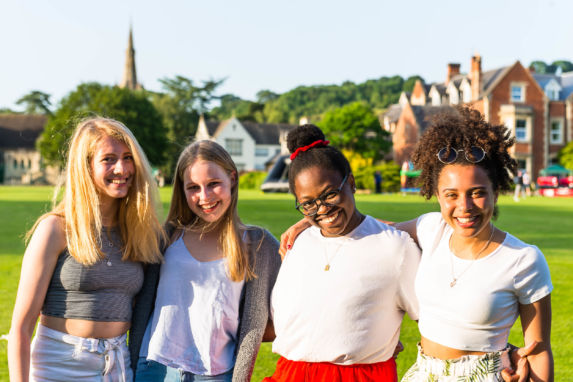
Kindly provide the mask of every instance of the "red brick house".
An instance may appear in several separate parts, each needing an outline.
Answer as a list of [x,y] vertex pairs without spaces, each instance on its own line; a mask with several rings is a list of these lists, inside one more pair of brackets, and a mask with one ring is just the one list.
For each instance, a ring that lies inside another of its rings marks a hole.
[[460,64],[448,64],[445,82],[427,85],[418,80],[411,94],[403,94],[400,100],[400,113],[398,118],[395,105],[390,116],[383,115],[383,127],[392,133],[394,158],[399,163],[408,159],[420,135],[424,131],[429,119],[434,113],[452,110],[452,105],[468,104],[484,113],[486,119],[493,123],[504,123],[516,138],[517,142],[512,153],[519,163],[519,168],[526,169],[536,178],[540,170],[556,161],[557,152],[573,139],[573,72],[550,74],[536,74],[527,69],[518,61],[509,66],[483,72],[480,55],[471,58],[470,72],[466,74],[460,73]]

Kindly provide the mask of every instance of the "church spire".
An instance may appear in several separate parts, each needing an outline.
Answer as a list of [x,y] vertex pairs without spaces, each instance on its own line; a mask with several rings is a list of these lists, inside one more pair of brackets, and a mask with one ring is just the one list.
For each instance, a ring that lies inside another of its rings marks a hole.
[[126,59],[124,67],[124,71],[122,80],[120,84],[120,88],[127,88],[133,90],[140,89],[141,85],[137,82],[137,78],[135,62],[135,51],[133,45],[133,38],[132,27],[130,26],[128,45],[126,52]]

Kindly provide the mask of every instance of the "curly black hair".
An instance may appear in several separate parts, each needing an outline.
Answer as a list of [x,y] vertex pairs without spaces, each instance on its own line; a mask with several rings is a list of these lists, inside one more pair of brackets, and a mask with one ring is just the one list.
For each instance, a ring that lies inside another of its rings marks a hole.
[[[485,170],[495,192],[511,190],[512,176],[517,170],[517,162],[509,155],[509,148],[515,143],[515,138],[511,137],[510,131],[503,125],[496,125],[486,122],[483,115],[477,110],[464,106],[456,108],[455,112],[438,114],[432,121],[415,148],[412,159],[416,168],[422,170],[419,180],[421,188],[421,193],[427,200],[437,193],[437,187],[438,179],[442,169],[446,165],[439,160],[437,154],[442,148],[470,151],[472,146],[481,147],[486,153],[484,160],[474,164]],[[468,162],[464,155],[458,155],[455,164],[473,164]]]
[[[316,146],[308,150],[299,152],[291,164],[289,170],[289,186],[292,193],[295,193],[294,181],[297,175],[302,171],[308,168],[317,166],[321,168],[339,173],[343,177],[350,173],[351,169],[348,161],[344,155],[337,149],[331,146]],[[321,129],[314,125],[310,124],[306,124],[297,127],[290,131],[287,137],[287,146],[290,152],[294,153],[298,148],[306,146],[318,140],[326,140],[325,136]]]

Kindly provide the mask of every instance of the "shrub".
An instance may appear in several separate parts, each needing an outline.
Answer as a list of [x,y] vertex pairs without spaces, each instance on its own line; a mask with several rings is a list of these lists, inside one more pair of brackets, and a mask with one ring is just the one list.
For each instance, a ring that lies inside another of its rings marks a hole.
[[267,172],[258,171],[255,171],[242,174],[239,179],[239,189],[260,189],[263,182],[267,175]]
[[398,192],[400,189],[400,174],[399,176],[400,167],[393,161],[387,161],[389,162],[384,162],[378,165],[362,167],[353,172],[355,179],[357,189],[367,189],[374,190],[375,188],[374,175],[376,171],[380,171],[382,175],[382,192]]

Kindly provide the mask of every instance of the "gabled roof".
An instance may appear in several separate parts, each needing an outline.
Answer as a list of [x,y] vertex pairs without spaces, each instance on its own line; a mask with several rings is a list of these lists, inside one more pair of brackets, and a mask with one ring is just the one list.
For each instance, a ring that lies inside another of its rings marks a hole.
[[482,73],[482,81],[483,91],[484,95],[490,91],[494,86],[505,74],[513,66],[507,66],[483,72]]
[[[256,144],[270,144],[275,145],[279,144],[280,136],[281,131],[288,131],[297,126],[296,125],[282,124],[265,124],[247,121],[241,121],[237,120],[247,131],[250,136],[254,139]],[[233,118],[220,122],[211,120],[205,122],[209,136],[215,138],[217,137],[234,118]]]
[[280,134],[281,131],[289,131],[297,126],[296,125],[280,124],[264,124],[246,121],[241,123],[253,138],[257,144],[265,144],[274,145],[279,144]]
[[0,149],[16,149],[20,148],[31,149],[35,149],[35,142],[44,129],[47,120],[47,116],[43,115],[13,114],[0,114]]
[[446,85],[443,83],[435,83],[431,85],[437,90],[441,97],[446,95]]
[[412,108],[417,123],[419,127],[419,132],[422,133],[428,126],[434,116],[441,113],[457,113],[456,108],[450,105],[436,106],[427,105],[423,106],[419,106],[413,105]]
[[556,76],[555,74],[546,74],[532,73],[533,78],[537,81],[541,88],[545,89],[546,85],[552,80],[554,80],[560,85],[561,85],[560,76]]

